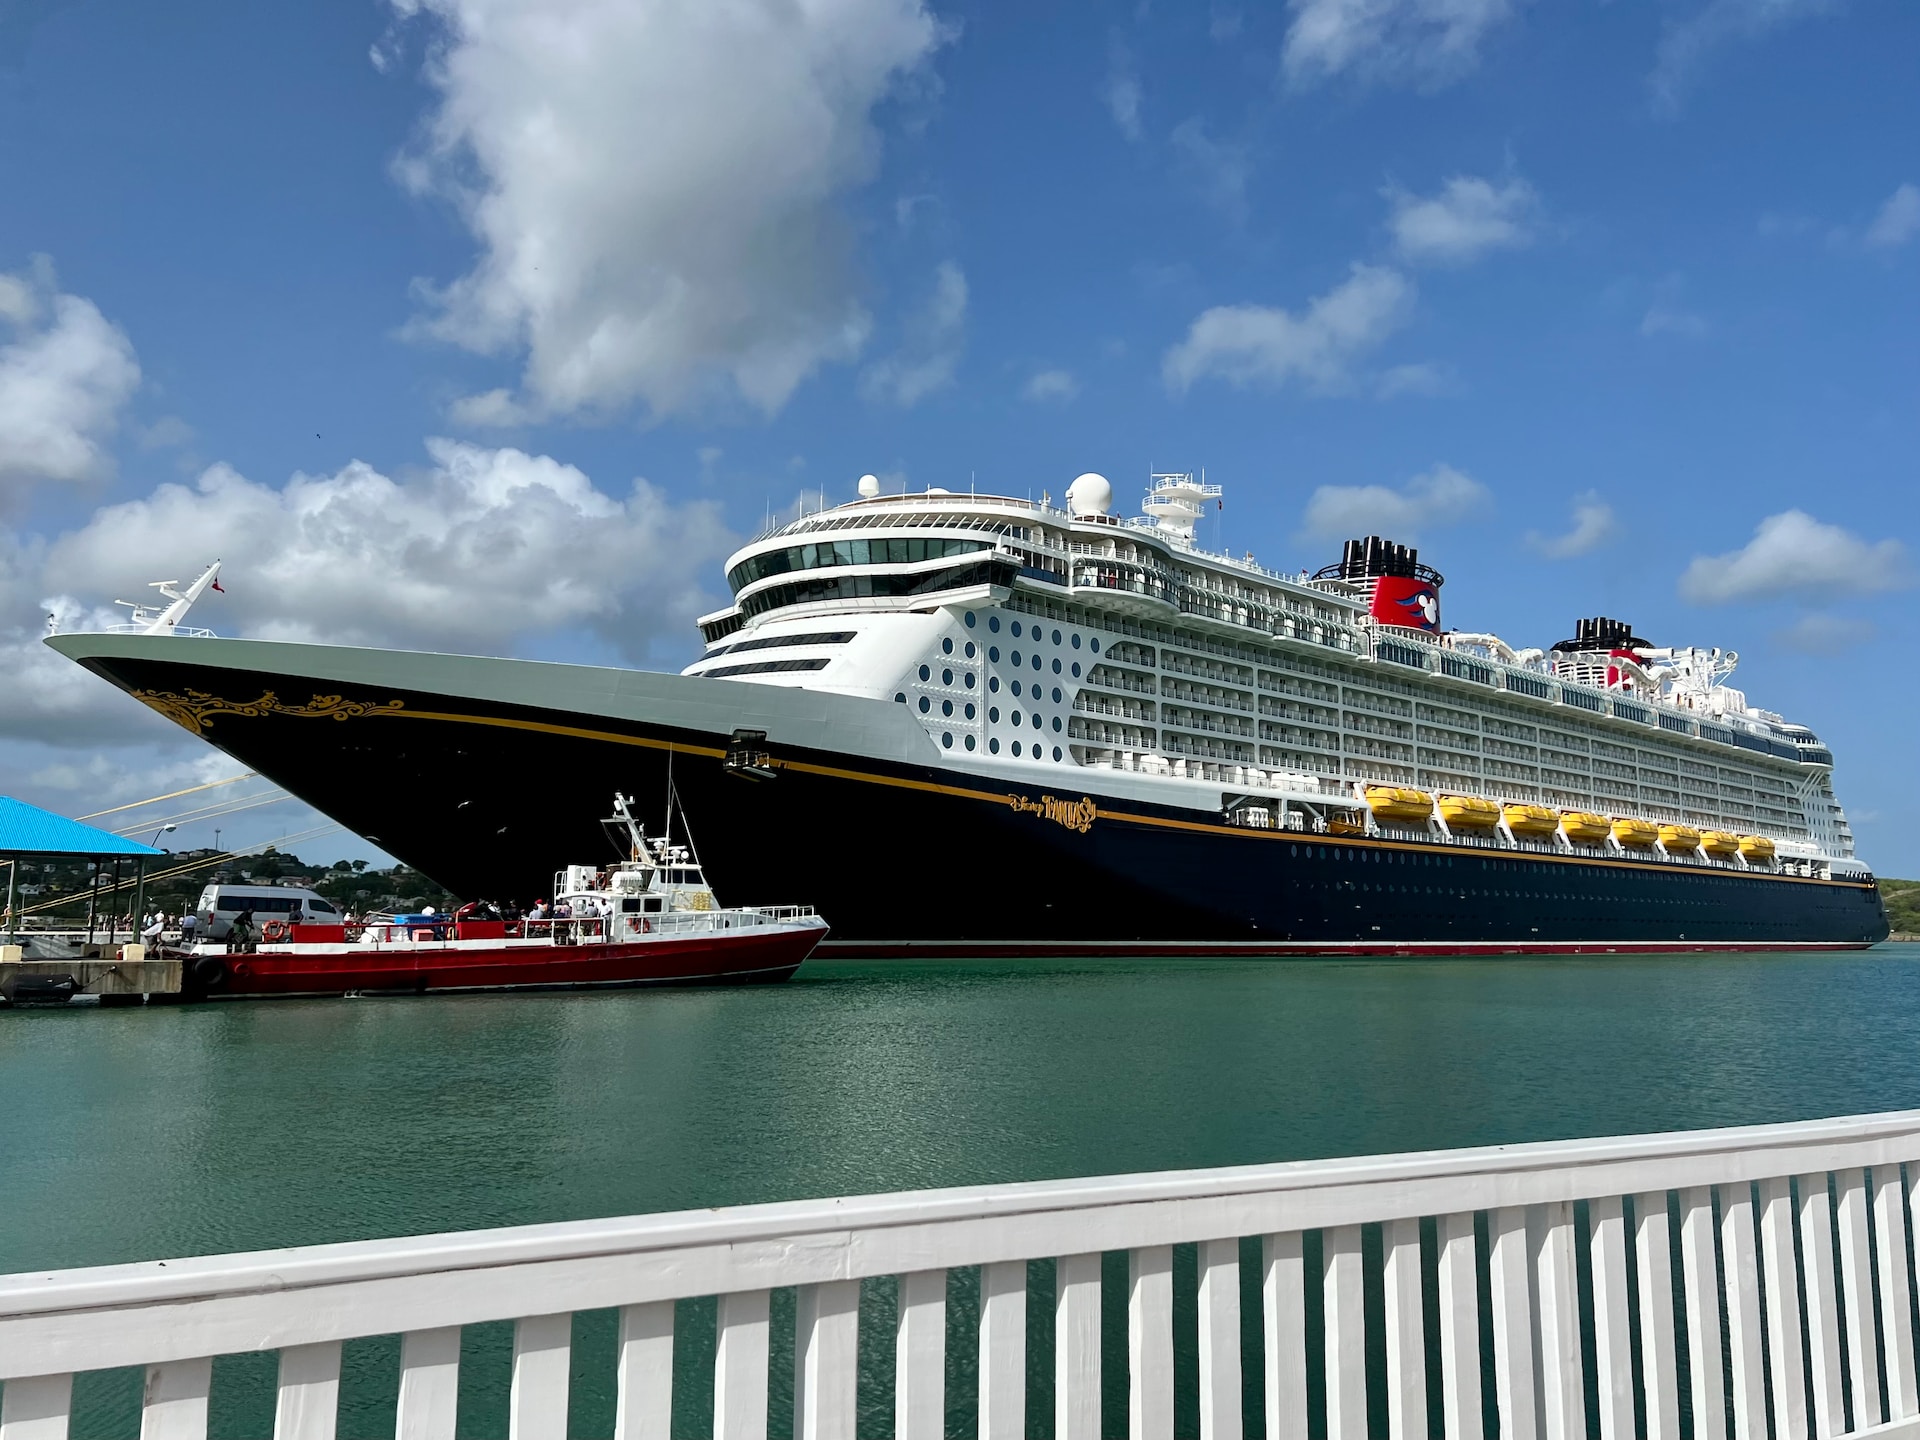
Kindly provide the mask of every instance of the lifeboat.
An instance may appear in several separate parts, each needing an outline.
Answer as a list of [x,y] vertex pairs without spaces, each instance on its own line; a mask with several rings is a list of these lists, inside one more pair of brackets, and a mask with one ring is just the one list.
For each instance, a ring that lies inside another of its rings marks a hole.
[[1692,827],[1681,824],[1668,823],[1660,825],[1658,831],[1661,844],[1670,853],[1691,853],[1700,849],[1702,838],[1701,833]]
[[1775,843],[1767,837],[1753,835],[1740,836],[1738,843],[1740,852],[1749,862],[1770,863],[1775,857]]
[[1611,827],[1605,818],[1590,812],[1570,810],[1562,812],[1560,818],[1561,827],[1570,843],[1586,845],[1598,845],[1604,842],[1610,832]]
[[1650,849],[1660,834],[1659,828],[1649,821],[1630,817],[1622,817],[1614,820],[1611,828],[1614,839],[1624,848]]
[[1739,836],[1727,832],[1716,830],[1708,830],[1701,833],[1701,846],[1709,856],[1727,857],[1739,852],[1740,846]]
[[1549,807],[1533,804],[1510,803],[1504,807],[1504,816],[1509,830],[1516,836],[1551,836],[1559,827],[1559,815]]
[[1441,815],[1451,829],[1493,829],[1499,824],[1502,812],[1499,806],[1492,801],[1480,797],[1460,795],[1444,795],[1439,798],[1438,804]]
[[1327,813],[1327,833],[1341,836],[1362,835],[1366,833],[1365,823],[1360,814],[1354,811],[1337,810]]
[[1425,824],[1431,817],[1434,803],[1431,794],[1414,788],[1377,785],[1369,785],[1365,792],[1367,802],[1377,822]]

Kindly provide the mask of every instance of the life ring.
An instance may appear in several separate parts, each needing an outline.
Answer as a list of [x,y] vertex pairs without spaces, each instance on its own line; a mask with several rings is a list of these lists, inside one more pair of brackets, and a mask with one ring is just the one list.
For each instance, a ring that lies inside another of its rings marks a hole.
[[275,942],[287,939],[291,931],[290,925],[286,922],[274,920],[265,923],[262,928],[261,936],[264,941]]

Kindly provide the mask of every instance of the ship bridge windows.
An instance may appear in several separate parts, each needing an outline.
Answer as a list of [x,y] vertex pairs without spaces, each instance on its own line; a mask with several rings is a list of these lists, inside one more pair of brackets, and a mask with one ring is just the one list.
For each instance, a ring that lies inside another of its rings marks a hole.
[[985,540],[926,537],[830,540],[769,551],[745,560],[728,572],[728,583],[735,594],[756,581],[785,573],[849,566],[907,564],[939,559],[991,549],[991,543]]
[[843,576],[817,577],[767,587],[742,599],[741,609],[750,616],[789,606],[849,599],[904,598],[984,585],[1011,586],[1013,567],[1002,562],[983,561],[929,572],[905,573],[863,573]]

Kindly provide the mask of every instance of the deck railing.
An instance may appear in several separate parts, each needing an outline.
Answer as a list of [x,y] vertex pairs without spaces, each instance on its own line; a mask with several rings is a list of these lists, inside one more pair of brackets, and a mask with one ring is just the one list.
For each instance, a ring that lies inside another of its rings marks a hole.
[[[792,1405],[799,1440],[853,1436],[860,1387],[875,1380],[859,1354],[862,1286],[897,1276],[891,1409],[901,1440],[945,1435],[949,1279],[978,1266],[979,1324],[956,1361],[976,1374],[980,1436],[1029,1434],[1028,1275],[1052,1272],[1052,1434],[1059,1440],[1165,1440],[1175,1429],[1175,1246],[1195,1246],[1198,1285],[1183,1292],[1182,1326],[1197,1326],[1197,1425],[1204,1440],[1235,1440],[1263,1422],[1267,1440],[1364,1440],[1372,1416],[1394,1440],[1483,1436],[1490,1407],[1503,1440],[1584,1440],[1592,1419],[1602,1440],[1678,1440],[1683,1412],[1694,1440],[1919,1432],[1910,1230],[1920,1111],[1809,1123],[812,1201],[357,1243],[0,1278],[0,1438],[46,1440],[66,1436],[74,1370],[145,1366],[141,1435],[196,1438],[206,1432],[213,1355],[278,1351],[276,1436],[334,1435],[343,1340],[401,1333],[396,1435],[411,1440],[455,1435],[462,1325],[514,1321],[508,1433],[526,1440],[566,1435],[573,1312],[618,1307],[615,1435],[660,1440],[671,1432],[676,1300],[718,1296],[711,1432],[728,1440],[759,1440],[769,1427],[771,1291],[795,1286]],[[1125,1252],[1125,1349],[1125,1422],[1103,1404],[1103,1253]],[[1242,1260],[1258,1265],[1258,1304],[1242,1315]],[[1369,1387],[1369,1349],[1385,1356]]]

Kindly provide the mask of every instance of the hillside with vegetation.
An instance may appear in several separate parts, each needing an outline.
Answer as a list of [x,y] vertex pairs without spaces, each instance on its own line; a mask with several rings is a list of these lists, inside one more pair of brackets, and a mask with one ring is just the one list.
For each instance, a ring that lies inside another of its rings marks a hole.
[[1880,884],[1892,931],[1898,934],[1920,934],[1920,881],[1882,878]]

